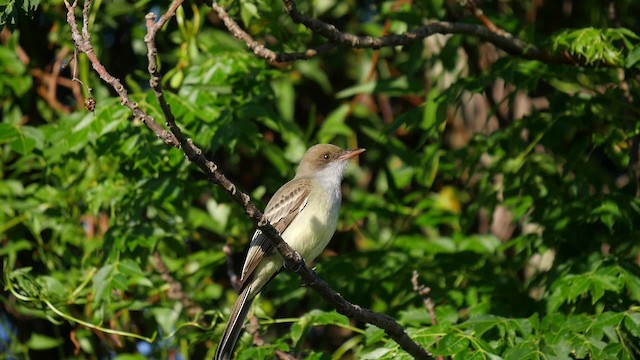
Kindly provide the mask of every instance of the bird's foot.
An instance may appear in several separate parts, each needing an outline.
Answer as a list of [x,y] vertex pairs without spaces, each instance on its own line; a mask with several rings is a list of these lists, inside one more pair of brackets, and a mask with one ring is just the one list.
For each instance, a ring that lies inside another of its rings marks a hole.
[[304,260],[302,256],[296,251],[294,251],[294,266],[291,266],[285,261],[283,265],[287,270],[290,270],[297,273],[298,272],[305,266]]

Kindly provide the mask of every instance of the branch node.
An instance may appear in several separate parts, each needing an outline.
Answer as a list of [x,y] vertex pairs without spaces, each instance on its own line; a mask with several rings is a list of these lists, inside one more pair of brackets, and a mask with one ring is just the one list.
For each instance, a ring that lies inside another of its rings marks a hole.
[[250,204],[250,197],[249,195],[245,193],[241,193],[240,195],[242,203],[242,204],[246,206],[249,202]]
[[202,150],[194,145],[193,141],[190,137],[189,139],[188,137],[187,142],[189,146],[194,152],[195,154],[199,156],[202,154]]

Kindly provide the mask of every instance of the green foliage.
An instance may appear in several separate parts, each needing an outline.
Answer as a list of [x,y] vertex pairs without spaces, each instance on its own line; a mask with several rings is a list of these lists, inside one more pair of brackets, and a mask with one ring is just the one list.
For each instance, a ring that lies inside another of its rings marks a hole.
[[17,0],[19,1],[11,0],[4,0],[0,2],[0,25],[4,26],[6,24],[10,25],[15,26],[19,19],[23,17],[32,17],[34,12],[38,9],[41,1],[39,0]]
[[[320,58],[275,66],[256,57],[232,37],[205,6],[185,4],[157,37],[165,95],[181,128],[219,168],[260,206],[295,172],[295,165],[309,145],[322,141],[369,150],[347,171],[339,228],[327,252],[314,264],[320,276],[349,301],[395,317],[413,339],[436,355],[460,359],[632,359],[640,357],[639,184],[636,176],[639,106],[637,4],[621,0],[614,25],[598,1],[583,1],[569,16],[548,2],[531,18],[530,7],[514,2],[482,2],[484,12],[499,26],[556,54],[565,52],[591,66],[562,66],[492,54],[475,37],[459,36],[378,51],[338,49]],[[76,73],[97,101],[95,112],[61,110],[78,106],[74,93],[59,83],[51,96],[40,73],[54,73],[54,58],[72,45],[60,2],[41,4],[37,21],[23,15],[39,3],[6,2],[0,10],[13,31],[0,48],[0,244],[4,309],[0,317],[0,347],[9,357],[104,358],[208,358],[214,352],[235,294],[230,285],[224,243],[231,245],[236,272],[253,226],[240,208],[189,164],[180,151],[165,146],[123,107],[80,54]],[[240,359],[271,358],[276,349],[307,358],[410,359],[380,328],[347,320],[301,284],[296,276],[285,273],[274,279],[253,307],[265,345],[255,347],[252,335],[244,333],[237,352]],[[90,23],[96,53],[109,71],[121,78],[140,107],[162,124],[162,112],[148,88],[143,23],[151,3],[95,2]],[[378,36],[418,27],[426,17],[473,22],[462,9],[445,7],[443,1],[418,1],[410,6],[388,1],[364,7],[354,1],[300,2],[300,10],[354,33]],[[301,51],[322,41],[289,19],[278,1],[221,2],[251,35],[278,51]],[[411,281],[416,270],[418,284],[430,287],[428,295],[419,295]],[[55,70],[60,78],[69,79],[75,66]],[[152,257],[155,252],[165,261],[166,272],[159,270]],[[24,50],[31,60],[26,63],[17,50]]]
[[562,50],[566,50],[572,55],[581,57],[585,59],[587,64],[596,64],[601,63],[621,66],[625,64],[625,57],[622,49],[619,48],[616,43],[622,43],[626,49],[630,49],[634,47],[632,41],[636,41],[640,38],[636,34],[628,29],[621,28],[617,29],[605,29],[586,28],[575,30],[565,30],[554,36],[552,40],[552,47],[554,51]]

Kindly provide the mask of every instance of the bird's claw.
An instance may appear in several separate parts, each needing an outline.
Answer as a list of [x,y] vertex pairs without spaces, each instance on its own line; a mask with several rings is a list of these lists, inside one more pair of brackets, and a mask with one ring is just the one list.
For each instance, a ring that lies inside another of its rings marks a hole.
[[286,260],[283,265],[286,269],[287,269],[297,273],[298,272],[305,266],[304,260],[302,256],[296,251],[294,251],[294,258],[296,266],[295,268],[291,268],[287,263]]

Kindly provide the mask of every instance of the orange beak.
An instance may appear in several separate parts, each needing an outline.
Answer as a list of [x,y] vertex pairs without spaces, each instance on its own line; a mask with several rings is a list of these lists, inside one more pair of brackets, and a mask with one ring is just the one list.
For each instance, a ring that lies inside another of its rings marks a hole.
[[346,160],[351,159],[357,156],[366,151],[366,149],[362,148],[354,150],[346,150],[340,155],[338,159],[341,160]]

